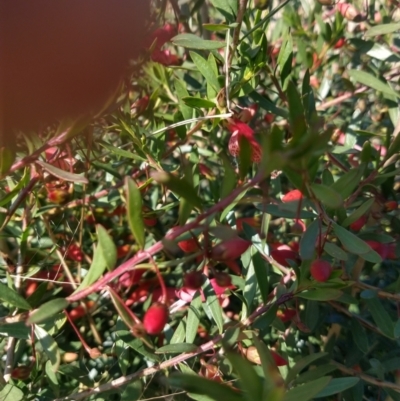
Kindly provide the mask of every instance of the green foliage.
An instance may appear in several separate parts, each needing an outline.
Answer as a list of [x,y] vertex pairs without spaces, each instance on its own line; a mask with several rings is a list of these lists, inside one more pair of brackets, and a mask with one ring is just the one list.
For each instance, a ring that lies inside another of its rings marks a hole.
[[[16,154],[0,148],[0,266],[0,338],[2,342],[0,396],[1,401],[82,399],[133,400],[167,398],[178,400],[288,401],[323,400],[378,400],[385,393],[396,401],[400,393],[396,378],[400,368],[399,269],[399,149],[398,19],[393,1],[370,3],[368,13],[363,2],[348,4],[360,13],[351,25],[341,3],[330,6],[296,1],[154,1],[154,12],[166,25],[154,34],[159,40],[136,61],[142,70],[123,81],[117,96],[89,125],[87,116],[71,125],[47,126],[28,136],[20,135]],[[160,334],[146,333],[142,318],[156,301],[168,305],[170,314]],[[310,274],[310,266],[316,258],[328,261],[334,270],[326,281],[315,281]],[[179,16],[179,30],[173,24]]]

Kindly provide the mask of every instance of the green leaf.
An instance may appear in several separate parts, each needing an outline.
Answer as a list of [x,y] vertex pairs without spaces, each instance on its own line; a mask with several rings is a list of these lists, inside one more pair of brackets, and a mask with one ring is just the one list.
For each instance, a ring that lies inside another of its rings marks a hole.
[[291,128],[293,135],[293,140],[296,144],[302,139],[307,130],[307,128],[302,101],[297,89],[292,81],[289,81],[287,90],[287,94],[289,106],[289,119]]
[[390,96],[394,96],[399,97],[399,95],[386,83],[377,78],[371,74],[364,71],[358,70],[349,70],[348,73],[350,77],[364,85],[383,93]]
[[28,340],[30,337],[30,328],[24,323],[26,322],[14,322],[16,323],[12,323],[4,324],[0,325],[0,336],[18,338],[16,339],[21,339]]
[[177,195],[182,197],[192,204],[194,207],[202,208],[202,202],[197,193],[195,189],[185,180],[177,177],[169,173],[163,171],[159,171],[152,174],[154,180],[164,185]]
[[324,245],[324,248],[325,252],[331,256],[339,260],[343,260],[344,261],[348,260],[348,255],[345,251],[335,244],[330,242],[326,242]]
[[142,250],[145,246],[145,228],[143,219],[142,206],[142,196],[140,191],[135,182],[128,176],[125,180],[125,191],[126,195],[127,215],[128,220],[131,231],[136,241]]
[[120,330],[116,332],[116,334],[123,342],[129,346],[135,351],[139,353],[152,361],[159,361],[160,357],[151,352],[150,351],[144,344],[142,340],[138,338],[133,337],[131,332],[126,330]]
[[105,260],[107,268],[111,271],[115,267],[117,260],[117,250],[115,244],[113,240],[104,227],[98,224],[96,227],[97,232],[98,242],[99,251],[102,252],[104,260]]
[[210,109],[215,107],[216,105],[214,102],[209,100],[196,97],[186,96],[188,97],[183,97],[182,100],[184,103],[186,105],[193,108],[201,108]]
[[192,116],[193,110],[184,103],[182,99],[189,96],[189,94],[184,84],[185,83],[180,80],[176,79],[174,81],[175,91],[178,97],[179,101],[179,109],[181,112],[185,120],[192,118]]
[[327,386],[320,392],[314,397],[316,398],[320,398],[325,397],[342,392],[352,387],[358,383],[360,379],[356,377],[345,377],[343,378],[333,378]]
[[322,365],[317,365],[317,367],[316,368],[312,368],[305,372],[300,374],[294,381],[295,384],[301,384],[309,382],[318,379],[331,373],[338,369],[334,365],[326,364]]
[[[207,84],[210,85],[217,93],[220,89],[220,86],[217,75],[215,73],[213,69],[210,65],[208,61],[198,54],[194,52],[189,52],[192,60],[201,74],[203,75],[206,80]],[[213,102],[214,106],[216,105]]]
[[14,385],[8,383],[1,389],[0,394],[0,400],[3,401],[21,401],[25,398],[24,394],[21,389]]
[[230,26],[225,24],[219,24],[207,23],[203,23],[202,25],[204,29],[215,32],[224,32],[229,29],[230,29]]
[[94,253],[91,265],[87,273],[81,283],[78,287],[74,292],[74,294],[94,283],[103,273],[106,267],[106,262],[103,255],[103,251],[100,249],[100,245],[94,248]]
[[371,313],[373,319],[378,327],[382,332],[386,336],[391,339],[395,338],[394,335],[394,324],[390,316],[378,298],[371,298],[369,299],[365,299],[366,304],[370,313]]
[[253,367],[248,361],[238,354],[230,351],[226,352],[226,356],[230,363],[231,363],[234,370],[238,375],[240,380],[240,385],[244,392],[244,398],[249,401],[258,400],[262,400],[263,384]]
[[342,291],[335,289],[317,289],[313,290],[309,290],[296,294],[296,296],[302,298],[315,301],[328,301],[336,299],[340,297],[343,293]]
[[[219,298],[215,294],[214,290],[209,280],[205,280],[207,281],[203,284],[203,291],[206,298],[205,303],[202,303],[203,308],[208,307],[211,314],[218,328],[220,334],[223,332],[223,322],[222,309],[219,303]],[[207,312],[206,308],[205,310],[206,314]]]
[[375,199],[374,198],[370,198],[365,202],[361,205],[343,221],[341,224],[342,227],[346,227],[356,221],[367,213],[375,201]]
[[388,24],[383,24],[372,27],[367,30],[364,34],[365,37],[377,36],[378,35],[383,35],[398,31],[400,30],[400,23],[386,23]]
[[200,308],[202,303],[200,293],[197,291],[190,304],[188,312],[186,328],[186,342],[193,343],[196,337],[199,324],[200,320]]
[[145,159],[135,153],[130,152],[111,145],[105,142],[101,141],[100,140],[99,144],[114,154],[123,158],[133,159],[139,161],[143,161],[147,159]]
[[181,46],[187,48],[202,50],[212,50],[221,48],[225,47],[225,43],[211,40],[205,40],[193,34],[185,33],[184,34],[180,34],[171,39],[172,43],[177,46]]
[[352,169],[340,177],[335,183],[331,185],[331,188],[342,196],[343,199],[345,199],[352,194],[354,190],[358,187],[364,172],[364,167],[360,166],[359,168]]
[[199,348],[196,345],[187,343],[176,343],[174,344],[170,344],[159,348],[154,352],[157,354],[161,354],[176,353],[174,354],[187,353],[194,352]]
[[293,367],[289,370],[288,375],[287,375],[285,380],[286,384],[288,384],[294,380],[299,373],[312,363],[321,358],[325,357],[329,354],[325,352],[321,352],[319,353],[315,353],[307,356],[297,361]]
[[16,307],[23,309],[28,310],[32,309],[31,305],[20,295],[13,289],[4,284],[0,283],[0,299],[5,302]]
[[296,387],[288,391],[285,396],[284,401],[306,401],[311,400],[328,385],[332,378],[328,376],[329,377],[323,377],[319,379],[313,381]]
[[400,338],[400,319],[398,319],[394,326],[394,337],[397,338],[395,339]]
[[300,255],[303,260],[310,260],[314,259],[315,252],[316,248],[316,243],[320,229],[319,226],[319,222],[316,218],[312,223],[308,225],[306,230],[303,234],[300,241]]
[[327,207],[332,209],[336,209],[342,206],[343,200],[340,194],[330,187],[326,186],[327,185],[312,183],[311,188],[317,198]]
[[44,162],[40,160],[36,160],[35,163],[38,164],[45,170],[49,173],[56,177],[65,181],[76,183],[88,184],[89,182],[87,178],[81,175],[71,173],[60,169],[50,164]]
[[35,325],[34,328],[35,336],[39,341],[43,349],[50,361],[52,366],[53,372],[57,372],[59,366],[61,361],[60,354],[57,344],[51,336],[44,329],[37,325]]
[[130,310],[125,304],[118,294],[111,287],[107,286],[107,290],[113,303],[118,315],[128,328],[131,329],[135,326],[137,322],[135,320]]
[[374,263],[378,263],[382,261],[381,257],[364,241],[355,235],[344,228],[333,222],[333,229],[335,233],[341,242],[344,247],[350,252],[362,256],[366,260],[370,261]]
[[257,251],[252,257],[252,261],[254,268],[255,276],[257,280],[258,287],[264,304],[266,304],[268,300],[269,290],[268,284],[269,282],[267,265],[264,259]]
[[181,320],[179,323],[178,327],[176,328],[172,337],[171,338],[170,342],[171,344],[180,343],[184,341],[185,339],[185,320]]
[[352,337],[354,342],[361,351],[365,354],[367,353],[369,348],[368,339],[367,335],[363,326],[359,323],[357,319],[351,319],[351,331]]
[[63,310],[68,307],[69,303],[66,299],[62,298],[57,298],[43,304],[36,310],[31,314],[27,320],[27,324],[36,324],[41,322]]
[[170,386],[182,389],[191,393],[205,395],[216,401],[228,400],[231,401],[243,401],[241,394],[239,394],[229,386],[191,374],[173,373],[168,377],[167,382]]

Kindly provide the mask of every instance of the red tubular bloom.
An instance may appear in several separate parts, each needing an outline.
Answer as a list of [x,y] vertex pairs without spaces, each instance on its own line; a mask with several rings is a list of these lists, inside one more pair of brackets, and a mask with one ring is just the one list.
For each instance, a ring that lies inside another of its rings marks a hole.
[[251,161],[255,163],[259,163],[261,161],[262,153],[260,144],[256,140],[254,136],[254,131],[246,124],[240,121],[236,121],[229,124],[228,127],[229,131],[232,132],[228,145],[228,149],[230,154],[235,157],[238,157],[240,153],[240,142],[242,138],[243,138],[249,142],[251,149]]
[[167,24],[162,27],[155,30],[151,36],[151,43],[155,40],[157,40],[155,47],[157,49],[161,49],[164,44],[170,41],[173,37],[177,35],[177,29],[175,25],[171,24]]
[[212,249],[211,254],[211,258],[217,261],[233,260],[239,258],[248,248],[252,243],[239,237],[235,237],[228,240],[222,242],[218,244]]

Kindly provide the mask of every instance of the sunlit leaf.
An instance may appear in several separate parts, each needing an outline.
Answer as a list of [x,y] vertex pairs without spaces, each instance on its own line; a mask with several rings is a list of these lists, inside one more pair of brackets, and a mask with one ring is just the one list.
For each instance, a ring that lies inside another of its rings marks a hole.
[[20,295],[13,289],[4,284],[0,283],[0,299],[5,302],[10,304],[10,305],[23,309],[28,310],[32,308],[30,304]]
[[142,207],[142,196],[139,189],[135,183],[131,178],[127,177],[125,180],[125,186],[126,198],[127,212],[128,222],[133,235],[135,239],[141,248],[144,249],[145,243],[145,230],[143,218]]
[[39,308],[32,313],[27,320],[27,324],[33,324],[41,322],[50,317],[54,315],[68,307],[69,303],[66,299],[62,298],[57,298],[42,304]]

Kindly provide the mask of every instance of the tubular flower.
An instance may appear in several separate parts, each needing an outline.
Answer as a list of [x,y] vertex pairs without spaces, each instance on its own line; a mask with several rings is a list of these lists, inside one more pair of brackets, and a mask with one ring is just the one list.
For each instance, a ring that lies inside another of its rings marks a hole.
[[262,153],[260,144],[256,140],[254,136],[254,131],[246,124],[240,121],[235,121],[227,126],[229,130],[232,134],[230,138],[228,146],[229,152],[233,157],[238,157],[240,153],[240,143],[241,139],[247,140],[250,145],[251,151],[251,161],[258,164],[261,160]]

